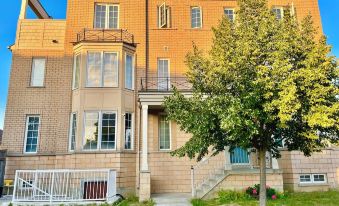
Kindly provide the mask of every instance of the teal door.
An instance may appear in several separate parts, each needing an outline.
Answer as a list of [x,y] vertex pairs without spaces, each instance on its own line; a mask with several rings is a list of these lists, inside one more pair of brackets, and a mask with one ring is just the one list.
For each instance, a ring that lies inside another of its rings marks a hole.
[[231,161],[231,163],[234,164],[244,165],[249,164],[249,157],[247,149],[239,148],[241,147],[236,147],[233,151],[232,150],[230,155]]

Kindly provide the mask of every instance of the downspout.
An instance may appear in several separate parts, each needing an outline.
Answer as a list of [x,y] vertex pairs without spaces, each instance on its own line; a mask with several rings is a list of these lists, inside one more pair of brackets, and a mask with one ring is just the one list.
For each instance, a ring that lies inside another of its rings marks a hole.
[[141,158],[140,152],[141,154],[140,145],[141,147],[140,142],[142,141],[140,141],[141,125],[141,118],[142,112],[141,107],[142,109],[141,103],[139,97],[138,99],[138,105],[139,109],[138,122],[139,127],[138,128],[138,135],[137,133],[138,139],[138,151],[137,149],[138,157],[138,189],[140,189],[140,174],[141,168],[140,161],[141,163],[140,156]]
[[146,9],[145,16],[146,14],[145,19],[146,38],[146,46],[145,44],[146,50],[145,58],[146,62],[145,74],[145,78],[146,90],[147,90],[148,81],[148,77],[149,61],[149,16],[148,14],[149,10],[148,5],[149,7],[149,1],[147,0],[145,0],[146,4],[146,6],[145,11]]

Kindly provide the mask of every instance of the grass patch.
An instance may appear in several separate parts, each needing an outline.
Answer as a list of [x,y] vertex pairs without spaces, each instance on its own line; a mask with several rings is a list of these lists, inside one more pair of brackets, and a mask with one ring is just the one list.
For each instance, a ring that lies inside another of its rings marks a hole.
[[[288,193],[283,196],[279,196],[277,200],[269,200],[267,205],[270,206],[339,206],[339,191],[332,190],[334,191],[322,192],[300,193]],[[220,205],[227,206],[257,206],[259,201],[252,199],[245,195],[240,195],[243,193],[237,192],[224,191],[218,193],[218,198],[210,200],[206,200],[194,199],[191,202],[193,206],[222,206]]]
[[113,204],[112,206],[155,206],[155,202],[151,199],[150,200],[139,203],[139,198],[135,196],[130,196],[128,197],[124,200],[118,203]]

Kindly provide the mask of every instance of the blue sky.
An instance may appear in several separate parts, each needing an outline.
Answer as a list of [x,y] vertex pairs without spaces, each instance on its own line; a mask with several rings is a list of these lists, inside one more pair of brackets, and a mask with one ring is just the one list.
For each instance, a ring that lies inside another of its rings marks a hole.
[[[18,18],[21,4],[21,0],[12,0],[10,1],[2,1],[1,4],[2,8],[6,8],[0,12],[0,26],[1,24],[0,33],[0,129],[3,129],[3,121],[6,104],[6,100],[8,89],[8,84],[11,62],[11,52],[6,48],[10,45],[14,43],[17,23]],[[339,57],[339,29],[338,25],[339,15],[339,0],[319,0],[320,7],[322,19],[323,29],[328,38],[328,42],[333,46],[333,54]],[[66,0],[41,0],[47,11],[55,19],[64,19],[66,15]],[[31,12],[27,15],[32,16]]]

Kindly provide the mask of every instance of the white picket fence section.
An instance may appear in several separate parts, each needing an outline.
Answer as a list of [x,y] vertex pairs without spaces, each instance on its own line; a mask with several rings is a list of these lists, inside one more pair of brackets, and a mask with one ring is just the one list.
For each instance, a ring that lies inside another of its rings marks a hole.
[[101,170],[96,169],[94,170],[16,170],[13,197],[12,202],[82,202],[105,201],[112,202],[116,200],[116,171],[107,169]]

